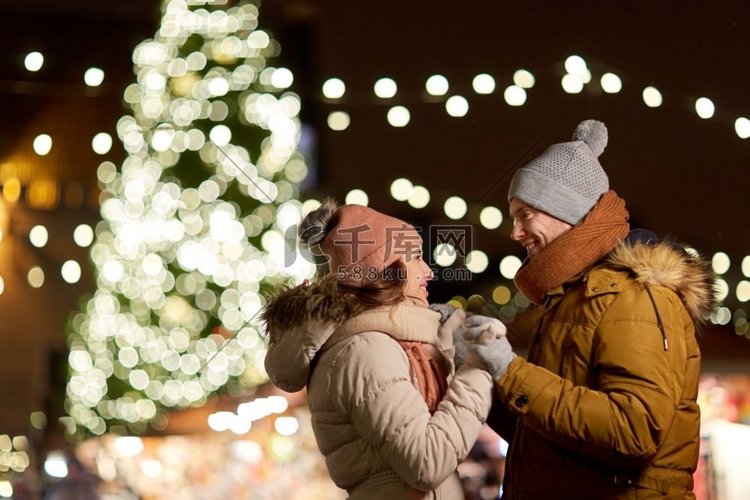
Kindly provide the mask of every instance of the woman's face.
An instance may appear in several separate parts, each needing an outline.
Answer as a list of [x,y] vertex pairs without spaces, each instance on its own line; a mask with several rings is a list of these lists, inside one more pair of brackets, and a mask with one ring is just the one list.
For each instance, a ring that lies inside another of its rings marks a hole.
[[404,256],[402,259],[406,269],[406,282],[404,290],[405,297],[416,305],[427,307],[429,305],[428,300],[428,281],[432,280],[434,276],[432,270],[422,258],[421,248],[418,252],[410,256]]

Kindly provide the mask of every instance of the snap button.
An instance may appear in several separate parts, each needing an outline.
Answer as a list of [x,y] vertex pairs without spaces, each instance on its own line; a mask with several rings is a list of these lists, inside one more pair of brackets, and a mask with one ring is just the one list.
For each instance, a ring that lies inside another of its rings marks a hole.
[[592,292],[596,292],[598,291],[598,287],[593,287],[592,290]]
[[525,395],[519,395],[515,400],[515,405],[519,407],[525,406],[528,402],[528,397]]
[[614,288],[617,287],[617,283],[614,283],[610,284],[610,287]]

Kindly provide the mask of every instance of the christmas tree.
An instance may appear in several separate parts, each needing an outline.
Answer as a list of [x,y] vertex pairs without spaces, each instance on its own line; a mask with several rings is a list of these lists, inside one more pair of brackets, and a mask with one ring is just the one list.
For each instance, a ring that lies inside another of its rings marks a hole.
[[235,394],[266,381],[262,365],[265,349],[256,316],[262,304],[261,293],[280,282],[312,276],[315,267],[284,240],[301,218],[298,185],[307,173],[304,158],[296,149],[300,133],[300,98],[288,89],[294,81],[290,70],[269,66],[269,61],[279,53],[279,45],[258,27],[258,7],[248,3],[228,7],[226,0],[164,0],[160,27],[154,37],[139,44],[132,53],[137,80],[125,90],[124,99],[132,111],[118,121],[117,130],[127,155],[119,168],[107,161],[96,172],[102,189],[101,216],[91,254],[97,279],[95,292],[69,323],[69,376],[66,398],[66,432],[75,435],[101,434],[111,429],[135,433],[163,426],[166,409],[202,405],[210,395],[224,390]]

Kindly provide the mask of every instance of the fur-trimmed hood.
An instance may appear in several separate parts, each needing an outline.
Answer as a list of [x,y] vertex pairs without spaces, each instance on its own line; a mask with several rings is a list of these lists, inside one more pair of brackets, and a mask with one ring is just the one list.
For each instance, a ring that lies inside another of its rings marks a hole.
[[336,280],[325,279],[314,283],[305,282],[295,287],[283,289],[270,299],[260,318],[265,322],[269,341],[269,347],[265,360],[265,367],[272,383],[283,390],[293,392],[301,390],[307,383],[314,358],[318,352],[342,323],[363,311],[365,307],[352,296],[339,295]]
[[617,246],[606,258],[606,263],[613,268],[629,271],[636,281],[643,284],[663,286],[675,292],[680,298],[688,311],[696,322],[704,322],[708,319],[716,304],[715,277],[708,263],[699,257],[670,242],[662,242],[654,244],[638,243],[633,244],[623,243]]
[[265,322],[270,342],[276,341],[279,332],[314,321],[323,323],[332,322],[340,324],[363,311],[365,307],[353,295],[343,295],[339,293],[337,280],[328,278],[312,283],[307,281],[294,287],[285,288],[270,298],[260,318]]

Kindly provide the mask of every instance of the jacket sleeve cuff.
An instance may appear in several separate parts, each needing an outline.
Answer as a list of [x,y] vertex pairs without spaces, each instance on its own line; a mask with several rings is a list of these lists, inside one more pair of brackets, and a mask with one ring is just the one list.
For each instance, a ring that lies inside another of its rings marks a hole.
[[510,364],[505,374],[496,381],[496,388],[501,401],[512,411],[518,415],[522,415],[528,412],[540,394],[547,385],[552,382],[555,375],[542,368],[532,365],[520,357],[516,357]]

